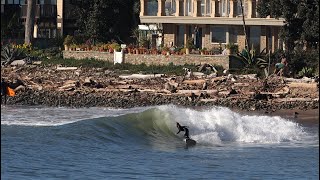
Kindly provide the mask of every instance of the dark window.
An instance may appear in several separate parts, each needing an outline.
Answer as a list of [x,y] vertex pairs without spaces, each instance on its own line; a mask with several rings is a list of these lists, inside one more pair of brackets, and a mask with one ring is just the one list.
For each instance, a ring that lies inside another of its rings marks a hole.
[[211,42],[214,43],[226,43],[226,27],[218,26],[211,26]]

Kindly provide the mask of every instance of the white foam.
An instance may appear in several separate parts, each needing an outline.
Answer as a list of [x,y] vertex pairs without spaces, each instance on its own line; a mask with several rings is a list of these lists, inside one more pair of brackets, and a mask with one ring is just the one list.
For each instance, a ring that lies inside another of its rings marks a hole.
[[259,144],[287,142],[300,142],[309,136],[298,123],[276,116],[273,117],[269,116],[254,116],[244,115],[234,112],[227,108],[215,107],[209,110],[202,110],[202,111],[191,109],[180,108],[173,106],[161,106],[160,109],[164,111],[168,111],[171,115],[172,120],[171,124],[173,132],[176,131],[175,122],[178,122],[182,125],[189,126],[189,129],[191,137],[200,143],[207,144],[219,144],[222,142],[231,142],[250,143]]

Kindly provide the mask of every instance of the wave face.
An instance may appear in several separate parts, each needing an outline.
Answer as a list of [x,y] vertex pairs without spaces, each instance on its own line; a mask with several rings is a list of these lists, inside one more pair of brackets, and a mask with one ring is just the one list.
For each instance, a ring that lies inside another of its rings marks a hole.
[[99,141],[107,141],[116,144],[142,144],[156,146],[177,145],[181,143],[184,132],[177,134],[176,122],[189,127],[190,134],[191,138],[197,141],[197,144],[206,146],[227,144],[230,143],[253,144],[288,143],[303,143],[310,142],[314,143],[318,139],[317,134],[308,132],[306,129],[297,123],[280,117],[243,115],[232,111],[228,108],[216,107],[204,110],[198,110],[187,108],[183,108],[172,105],[159,106],[127,109],[90,108],[71,109],[69,108],[46,108],[40,107],[36,108],[26,107],[3,107],[1,117],[1,125],[10,126],[21,126],[31,128],[46,128],[55,132],[61,138],[77,140],[89,139]]

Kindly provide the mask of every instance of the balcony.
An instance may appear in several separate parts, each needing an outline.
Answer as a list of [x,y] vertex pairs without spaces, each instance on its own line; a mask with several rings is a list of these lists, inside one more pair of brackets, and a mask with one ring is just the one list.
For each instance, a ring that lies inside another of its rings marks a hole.
[[[37,18],[57,18],[57,6],[55,5],[47,4],[43,4],[41,5],[36,5],[36,9],[35,16]],[[27,5],[22,5],[21,10],[21,18],[26,18],[27,12]]]

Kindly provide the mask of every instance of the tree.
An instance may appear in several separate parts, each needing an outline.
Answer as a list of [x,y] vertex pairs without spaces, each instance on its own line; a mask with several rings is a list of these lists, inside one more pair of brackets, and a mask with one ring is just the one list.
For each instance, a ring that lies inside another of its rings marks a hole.
[[30,44],[32,42],[34,29],[35,12],[36,6],[36,0],[28,0],[27,9],[27,13],[25,27],[25,44]]
[[288,51],[292,51],[297,45],[302,44],[306,45],[308,47],[318,48],[319,40],[319,21],[318,23],[319,15],[319,0],[288,0],[284,1],[280,0],[261,0],[258,6],[258,12],[263,18],[269,15],[276,18],[280,18],[281,17],[285,19],[285,24],[281,31],[281,37],[285,42]]
[[130,1],[124,0],[107,0],[109,1],[101,0],[94,0],[92,1],[82,1],[76,4],[78,14],[78,18],[76,23],[78,28],[78,32],[82,35],[87,38],[93,38],[101,42],[105,42],[114,39],[120,42],[130,40],[131,30],[138,25],[139,14],[135,10],[137,7],[137,3],[139,0]]
[[22,36],[22,32],[24,32],[24,27],[19,20],[20,20],[19,15],[20,6],[9,6],[5,9],[4,13],[1,13],[1,38],[20,38],[24,36],[24,33]]

